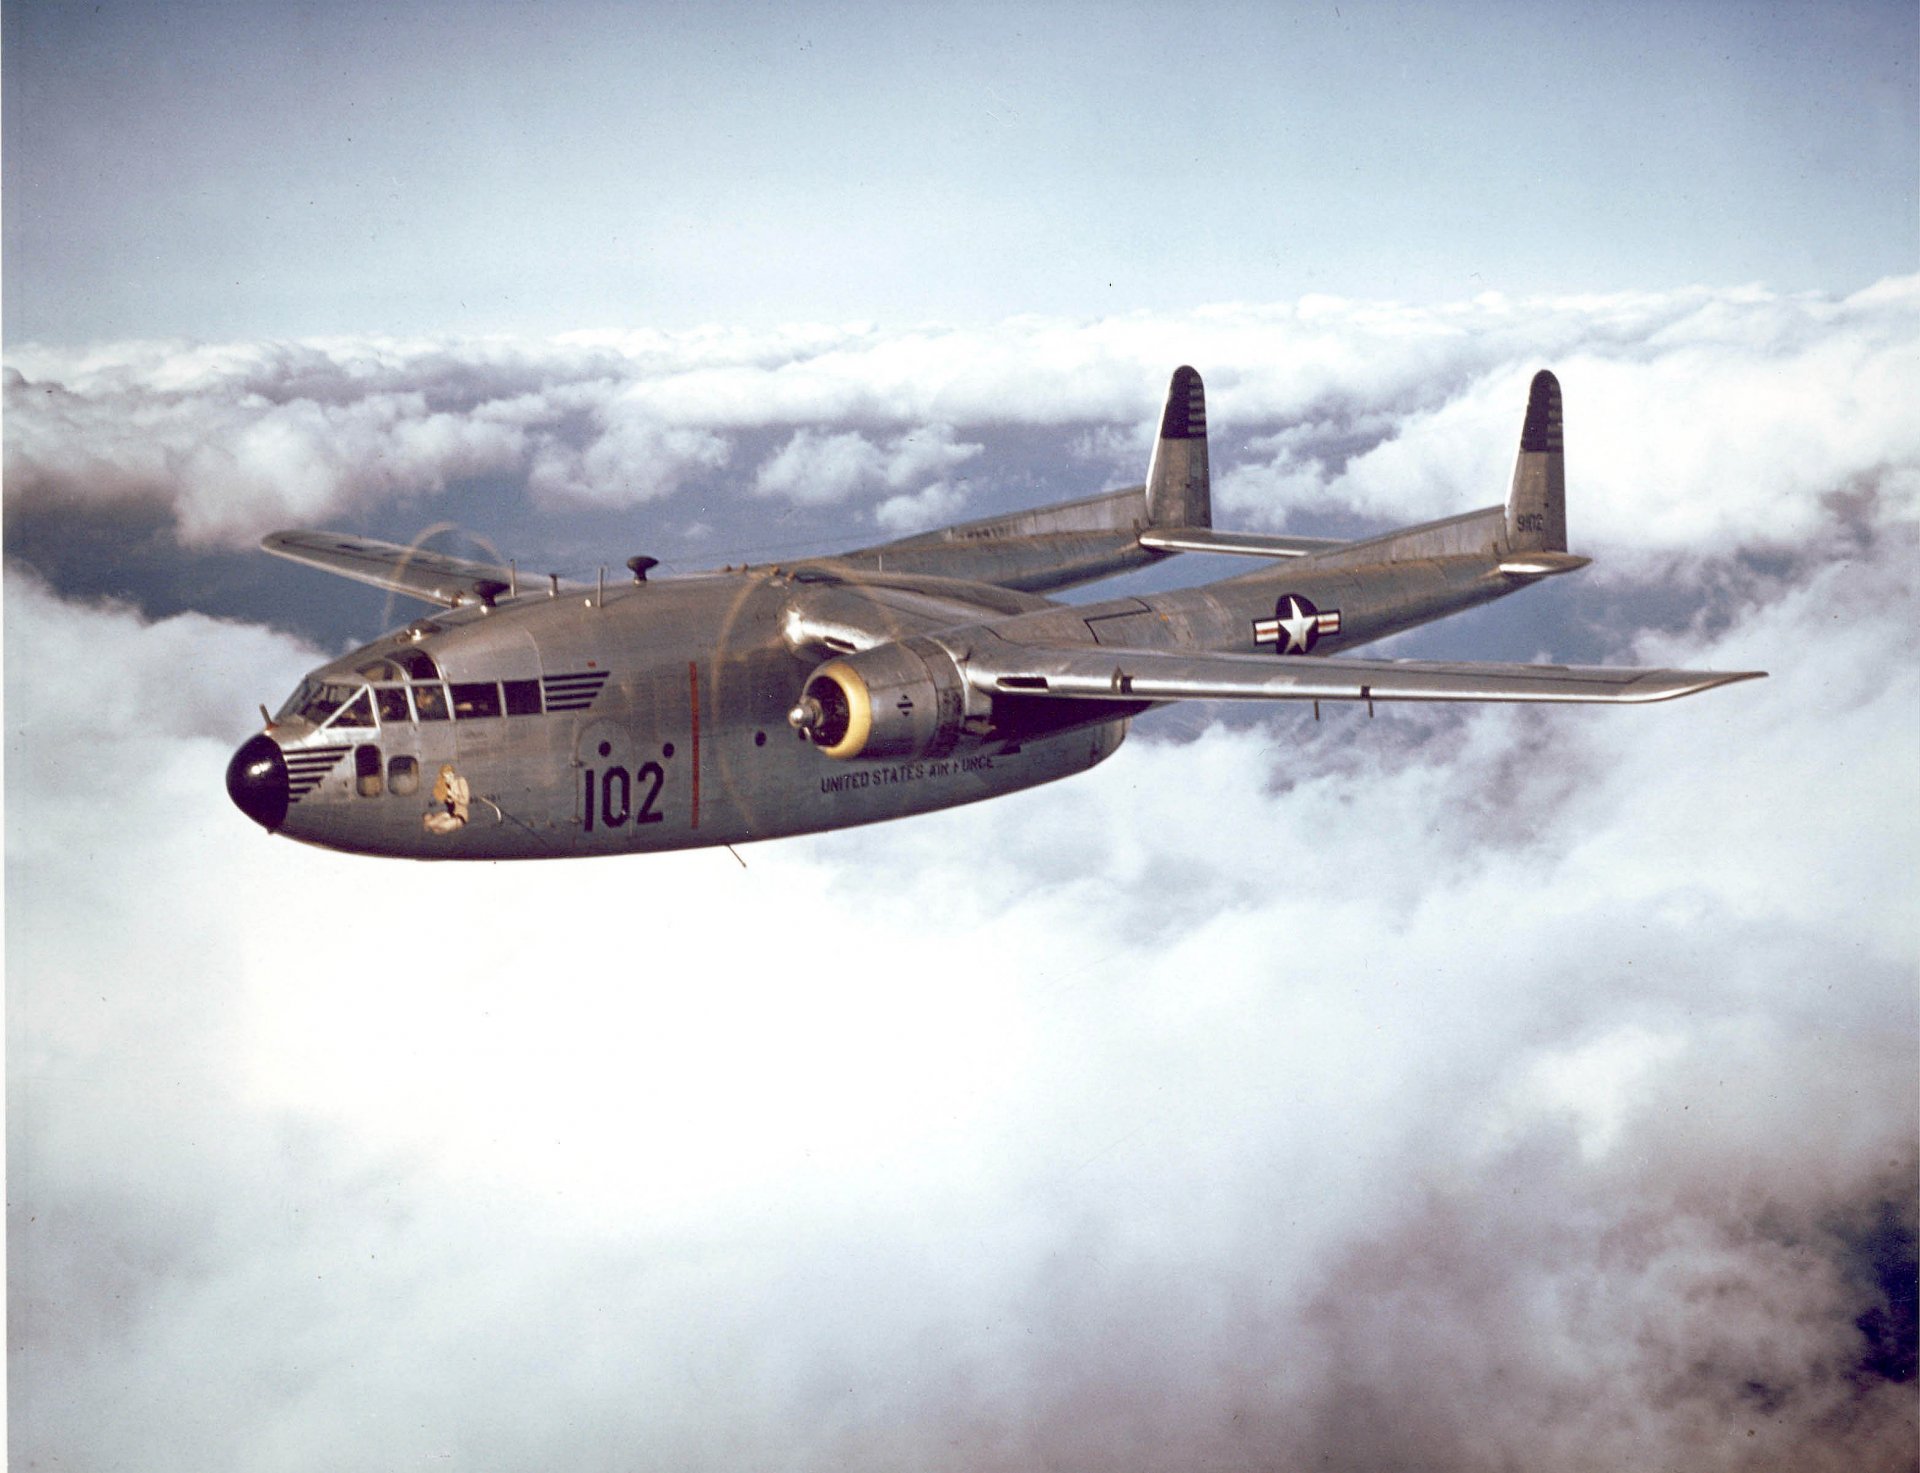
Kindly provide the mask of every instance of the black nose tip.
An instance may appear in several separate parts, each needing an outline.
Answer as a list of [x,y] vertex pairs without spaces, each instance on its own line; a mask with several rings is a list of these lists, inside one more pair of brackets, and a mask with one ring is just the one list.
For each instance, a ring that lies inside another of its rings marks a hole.
[[230,761],[226,776],[227,790],[234,803],[250,818],[271,832],[277,830],[286,818],[289,802],[288,769],[278,744],[266,735],[257,735],[242,746]]

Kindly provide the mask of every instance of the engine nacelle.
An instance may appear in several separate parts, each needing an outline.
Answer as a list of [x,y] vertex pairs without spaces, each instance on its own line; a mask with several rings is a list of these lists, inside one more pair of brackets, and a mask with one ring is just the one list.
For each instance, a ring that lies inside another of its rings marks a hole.
[[938,757],[950,753],[969,732],[969,715],[984,730],[988,703],[973,694],[949,651],[930,639],[915,637],[831,660],[817,669],[810,677],[788,720],[826,755],[837,759]]

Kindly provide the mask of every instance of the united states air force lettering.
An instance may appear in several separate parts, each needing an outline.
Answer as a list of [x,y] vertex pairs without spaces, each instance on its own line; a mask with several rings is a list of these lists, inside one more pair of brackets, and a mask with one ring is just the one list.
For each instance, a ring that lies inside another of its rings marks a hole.
[[819,779],[819,787],[823,795],[958,775],[993,768],[993,757],[984,755],[935,761],[905,763],[824,776]]

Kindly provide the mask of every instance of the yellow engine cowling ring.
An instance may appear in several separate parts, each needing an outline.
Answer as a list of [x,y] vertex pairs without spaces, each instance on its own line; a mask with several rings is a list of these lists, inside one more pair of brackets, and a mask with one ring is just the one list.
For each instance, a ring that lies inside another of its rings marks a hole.
[[815,703],[822,714],[810,737],[825,755],[837,759],[938,757],[950,753],[964,736],[968,689],[950,653],[932,641],[917,637],[826,662],[809,677],[802,699]]

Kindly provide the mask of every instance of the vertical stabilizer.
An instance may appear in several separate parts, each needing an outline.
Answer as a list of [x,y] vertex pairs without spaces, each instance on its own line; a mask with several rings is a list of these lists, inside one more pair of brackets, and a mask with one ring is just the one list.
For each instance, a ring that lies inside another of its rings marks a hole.
[[1507,509],[1508,546],[1511,551],[1565,552],[1567,544],[1561,390],[1553,373],[1543,369],[1533,377]]
[[1156,528],[1202,528],[1211,527],[1210,480],[1204,388],[1200,375],[1190,366],[1180,366],[1172,375],[1157,442],[1151,460],[1145,487],[1149,524]]

